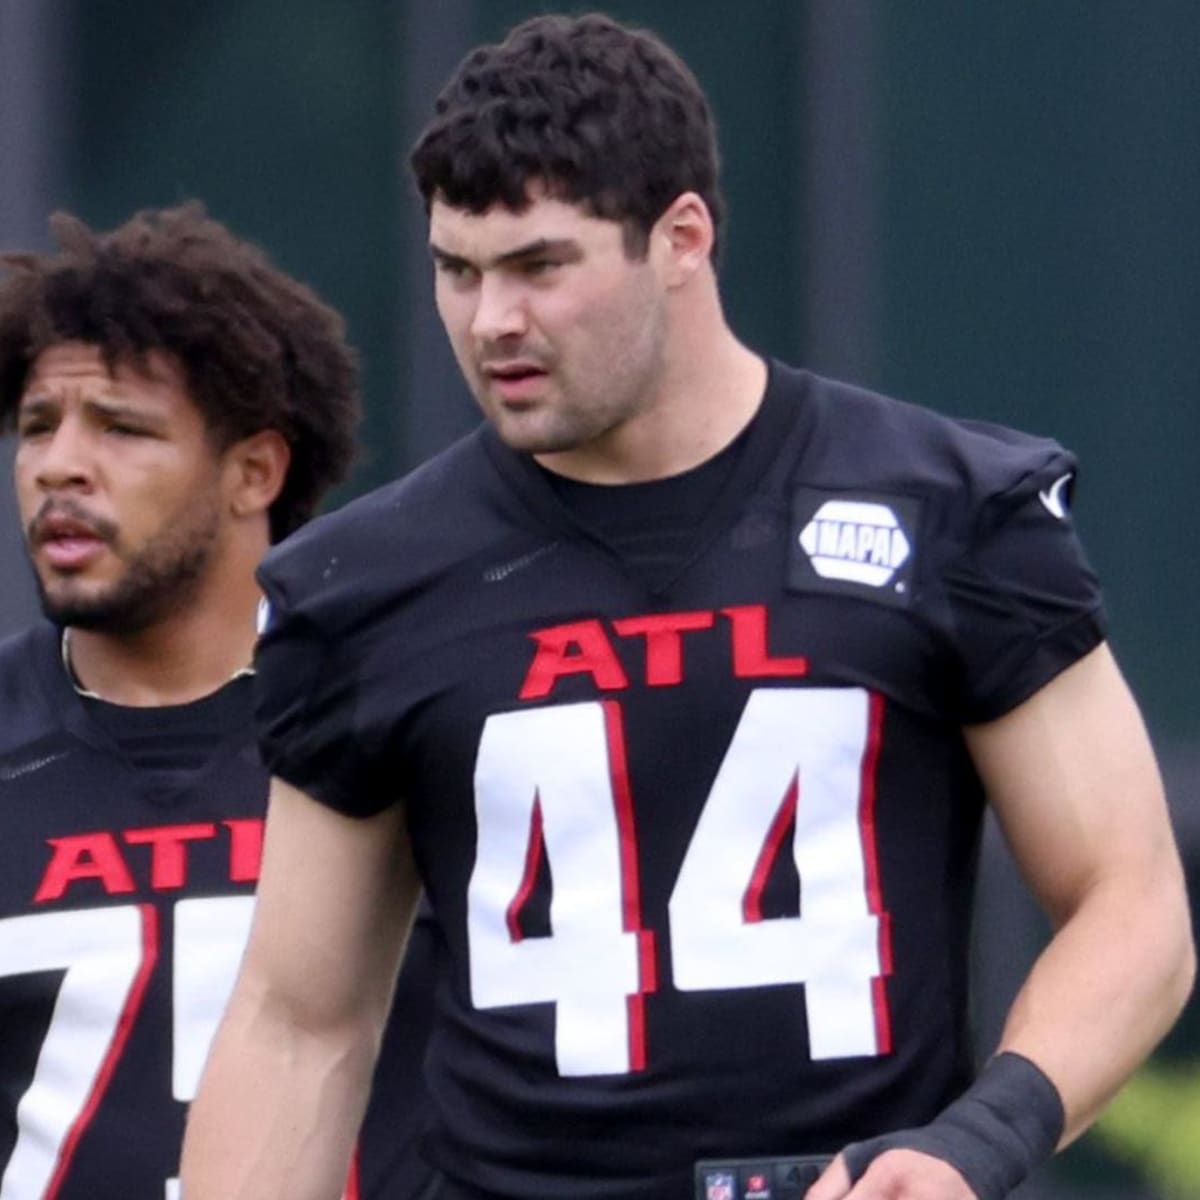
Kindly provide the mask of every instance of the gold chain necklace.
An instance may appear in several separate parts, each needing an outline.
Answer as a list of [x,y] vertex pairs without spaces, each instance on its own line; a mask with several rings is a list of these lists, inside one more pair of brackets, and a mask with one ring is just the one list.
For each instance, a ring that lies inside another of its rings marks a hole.
[[[104,702],[104,697],[80,684],[71,664],[69,644],[70,627],[64,627],[60,638],[61,656],[63,666],[75,692],[81,697]],[[230,677],[228,683],[240,678],[254,675],[254,666],[246,665],[233,673]]]

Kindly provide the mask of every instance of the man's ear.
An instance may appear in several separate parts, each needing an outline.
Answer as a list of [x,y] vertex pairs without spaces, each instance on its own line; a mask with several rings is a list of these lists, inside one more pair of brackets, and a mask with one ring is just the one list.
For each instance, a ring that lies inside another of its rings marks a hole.
[[657,261],[665,284],[669,287],[680,287],[710,262],[715,233],[711,214],[705,202],[697,193],[691,191],[680,194],[662,214],[651,230],[650,239],[650,255]]
[[266,512],[278,497],[284,485],[291,458],[290,447],[281,432],[267,428],[238,441],[228,448],[225,455],[227,477],[230,489],[230,507],[235,516],[243,517]]

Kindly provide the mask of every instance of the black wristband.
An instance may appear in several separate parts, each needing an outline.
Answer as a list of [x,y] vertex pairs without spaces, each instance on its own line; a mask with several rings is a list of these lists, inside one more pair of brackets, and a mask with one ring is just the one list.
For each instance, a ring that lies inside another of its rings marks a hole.
[[1038,1165],[1052,1155],[1063,1132],[1065,1116],[1061,1098],[1053,1082],[1028,1058],[1006,1051],[992,1059],[973,1085],[926,1126],[902,1130],[850,1145],[843,1152],[853,1184],[859,1181],[876,1157],[892,1149],[910,1149],[942,1159],[959,1172],[980,1200],[1003,1200]]

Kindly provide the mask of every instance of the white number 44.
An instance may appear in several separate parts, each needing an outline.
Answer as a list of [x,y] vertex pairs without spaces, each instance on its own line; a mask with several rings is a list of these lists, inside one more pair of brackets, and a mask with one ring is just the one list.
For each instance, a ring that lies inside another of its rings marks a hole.
[[[751,693],[692,835],[668,905],[674,986],[687,992],[803,983],[811,1056],[820,1059],[887,1053],[891,1043],[882,979],[890,971],[886,917],[880,895],[874,837],[874,778],[882,704],[866,691],[853,688],[760,688]],[[553,1002],[557,1064],[561,1075],[621,1073],[645,1067],[643,1000],[656,987],[652,937],[641,925],[635,830],[619,705],[615,701],[597,701],[496,714],[485,723],[476,764],[477,857],[467,894],[471,998],[478,1008]],[[802,915],[761,919],[761,892],[791,827],[791,852],[803,891]],[[549,936],[523,937],[518,918],[537,876],[543,846],[553,877]]]

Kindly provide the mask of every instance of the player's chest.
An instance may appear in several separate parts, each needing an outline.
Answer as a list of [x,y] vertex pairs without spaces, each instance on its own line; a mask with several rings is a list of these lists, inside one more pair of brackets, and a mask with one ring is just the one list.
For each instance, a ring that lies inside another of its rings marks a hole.
[[[378,698],[390,697],[404,713],[394,735],[395,762],[416,817],[418,839],[427,823],[439,839],[492,818],[497,827],[576,829],[593,814],[597,822],[618,819],[619,844],[637,844],[660,882],[673,879],[703,813],[728,808],[751,851],[763,846],[797,778],[827,788],[852,823],[865,772],[873,772],[885,724],[889,746],[903,726],[933,740],[944,735],[943,723],[920,714],[937,708],[926,681],[937,679],[936,650],[903,608],[789,587],[785,554],[769,544],[758,553],[705,555],[671,587],[656,595],[600,556],[557,552],[545,556],[546,570],[530,569],[519,587],[491,589],[488,608],[465,605],[454,620],[454,601],[446,595],[444,620],[429,625],[432,639],[396,639],[406,661],[389,670],[387,652],[376,656]],[[714,833],[714,855],[728,851],[728,836]]]
[[[67,738],[7,762],[0,797],[0,1073],[10,1096],[42,1096],[38,1105],[22,1104],[12,1138],[0,1139],[0,1176],[23,1195],[107,1196],[115,1175],[127,1181],[127,1195],[178,1195],[173,1179],[184,1104],[194,1096],[205,1054],[235,976],[248,933],[261,848],[267,778],[255,756],[233,755],[196,772],[190,780],[130,769],[112,757]],[[125,1137],[132,1126],[139,1130],[136,1151],[125,1158]]]
[[658,739],[675,730],[685,737],[702,734],[706,724],[736,718],[753,691],[770,688],[859,688],[884,694],[921,712],[936,712],[939,702],[929,683],[937,678],[939,648],[903,606],[796,585],[785,549],[769,540],[740,554],[718,545],[699,557],[670,586],[656,591],[599,552],[560,547],[509,578],[472,588],[457,586],[424,599],[413,626],[401,620],[392,636],[382,639],[368,669],[369,692],[379,704],[387,697],[414,718],[407,728],[417,742],[448,744],[497,715],[582,703],[606,703],[654,725]]
[[60,745],[46,748],[0,782],[0,917],[31,912],[49,912],[114,904],[168,905],[187,895],[250,890],[258,875],[267,782],[264,770],[252,754],[235,754],[187,776],[133,770],[115,757],[65,739]]

